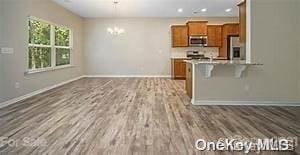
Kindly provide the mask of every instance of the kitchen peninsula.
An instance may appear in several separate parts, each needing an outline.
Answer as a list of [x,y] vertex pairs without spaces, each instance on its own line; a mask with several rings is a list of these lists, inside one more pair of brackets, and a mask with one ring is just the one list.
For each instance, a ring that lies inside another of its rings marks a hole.
[[[226,69],[226,73],[228,74],[227,78],[231,79],[238,78],[242,78],[243,76],[243,72],[246,71],[249,66],[259,66],[263,64],[257,63],[251,63],[244,60],[186,60],[185,62],[187,63],[186,68],[186,89],[187,93],[191,99],[192,104],[197,104],[196,102],[199,96],[199,91],[201,91],[201,89],[210,89],[206,87],[203,87],[202,82],[204,82],[213,78],[213,71],[215,70],[219,70]],[[223,74],[221,75],[216,74],[216,76],[223,76]]]

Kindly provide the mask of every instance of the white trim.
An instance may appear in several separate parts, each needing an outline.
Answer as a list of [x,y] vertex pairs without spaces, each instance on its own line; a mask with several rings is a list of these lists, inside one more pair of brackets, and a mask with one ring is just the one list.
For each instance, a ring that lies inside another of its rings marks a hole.
[[123,77],[126,78],[124,77],[131,78],[148,78],[146,77],[153,78],[171,78],[171,76],[169,75],[105,75],[99,74],[101,75],[86,75],[83,77],[88,77],[92,78],[99,77],[99,78],[104,77],[113,77],[111,78],[116,77],[121,77],[119,78]]
[[[135,77],[139,78],[152,77],[171,78],[170,77],[169,75],[118,75],[84,75],[56,84],[30,93],[10,100],[0,103],[0,108],[2,108],[18,102],[29,98],[42,93],[61,86],[80,79],[82,78],[103,77]],[[194,100],[192,99],[191,101],[193,105],[228,105],[235,106],[239,105],[246,106],[274,106],[300,106],[300,101],[221,101],[201,100]]]
[[29,15],[28,18],[29,19],[30,19],[42,22],[46,24],[53,25],[57,27],[62,27],[67,29],[72,30],[71,28],[65,25],[59,24],[56,23],[51,21],[36,17],[37,16],[33,16]]
[[252,59],[251,60],[251,55],[252,39],[251,41],[252,37],[252,33],[251,35],[252,29],[252,25],[251,27],[252,19],[252,10],[251,12],[252,7],[251,2],[252,4],[252,0],[247,0],[246,3],[246,62],[250,63]]
[[75,78],[56,84],[55,85],[40,89],[41,90],[37,90],[28,94],[15,98],[4,102],[0,103],[0,108],[2,108],[18,102],[29,98],[42,93],[50,90],[61,86],[69,83],[80,79],[83,78],[84,78],[84,76],[80,76]]
[[196,76],[196,71],[195,67],[196,67],[194,63],[192,65],[192,97],[191,102],[194,103],[195,101],[196,87],[195,89],[196,85],[196,78],[195,80]]
[[77,67],[72,65],[71,65],[67,64],[69,65],[65,65],[53,67],[42,68],[40,69],[29,70],[24,73],[24,75],[28,75],[33,74],[44,72],[53,71],[63,69]]
[[50,43],[50,45],[36,44],[30,44],[27,46],[31,47],[35,47],[46,48],[51,48],[52,47]]
[[71,79],[64,82],[58,83],[60,84],[55,84],[55,85],[40,89],[25,95],[18,97],[15,98],[4,102],[0,103],[0,108],[2,108],[18,102],[29,98],[42,93],[58,87],[69,83],[74,81],[79,80],[79,79],[89,77],[87,78],[100,77],[98,78],[105,77],[130,77],[143,78],[147,77],[168,78],[172,77],[169,75],[85,75],[75,78]]
[[[66,67],[56,65],[56,49],[70,49],[70,63],[64,66],[68,67],[74,64],[73,59],[73,29],[63,25],[56,24],[52,22],[45,20],[32,16],[28,16],[28,21],[27,19],[28,27],[28,33],[30,29],[29,24],[30,20],[33,20],[45,23],[50,25],[50,45],[34,44],[29,43],[28,45],[27,54],[27,69],[30,71],[25,72],[25,74],[37,73],[46,71],[58,69],[56,68],[61,67],[65,68]],[[44,68],[38,69],[34,69],[30,70],[29,68],[29,47],[36,47],[47,48],[51,48],[51,67]],[[55,43],[55,27],[60,27],[69,30],[69,46],[56,46]]]
[[300,106],[300,101],[222,101],[204,100],[197,100],[191,103],[194,105],[199,105],[197,106],[206,105],[220,105],[237,106],[298,106],[296,107]]
[[54,48],[65,49],[73,49],[71,47],[67,46],[54,46]]
[[53,69],[56,65],[56,48],[54,47],[55,43],[55,26],[51,24],[50,26],[51,26],[50,32],[50,36],[51,52],[51,66]]

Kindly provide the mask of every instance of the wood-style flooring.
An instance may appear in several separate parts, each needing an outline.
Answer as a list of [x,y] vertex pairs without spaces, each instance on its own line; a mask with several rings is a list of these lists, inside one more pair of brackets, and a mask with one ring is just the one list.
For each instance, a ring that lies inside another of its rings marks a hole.
[[[241,152],[200,152],[194,148],[196,139],[216,140],[237,135],[249,138],[255,137],[260,138],[268,138],[282,136],[300,137],[300,108],[296,107],[237,106],[192,106],[185,92],[184,81],[176,81],[165,78],[84,78],[4,108],[0,109],[0,136],[3,142],[10,140],[10,144],[0,143],[0,154],[49,154],[53,155],[72,154],[85,154],[89,155],[98,154],[163,154],[178,154],[182,155],[191,154],[244,154]],[[299,145],[295,152],[263,152],[263,154],[299,154]],[[23,144],[37,144],[28,146]]]

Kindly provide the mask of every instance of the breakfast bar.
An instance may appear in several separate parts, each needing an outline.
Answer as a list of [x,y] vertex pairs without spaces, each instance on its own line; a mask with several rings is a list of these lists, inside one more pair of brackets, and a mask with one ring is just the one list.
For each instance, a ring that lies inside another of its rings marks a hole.
[[228,70],[232,78],[241,78],[243,77],[243,73],[251,66],[260,66],[263,64],[257,63],[248,62],[244,60],[212,60],[214,59],[206,60],[208,59],[204,60],[199,59],[201,60],[184,60],[187,64],[186,75],[186,86],[187,94],[190,96],[192,104],[195,104],[196,99],[198,95],[197,90],[203,88],[198,86],[200,82],[198,81],[203,80],[209,80],[214,76],[221,76],[219,75],[213,75],[213,71],[219,68],[220,69],[224,69]]

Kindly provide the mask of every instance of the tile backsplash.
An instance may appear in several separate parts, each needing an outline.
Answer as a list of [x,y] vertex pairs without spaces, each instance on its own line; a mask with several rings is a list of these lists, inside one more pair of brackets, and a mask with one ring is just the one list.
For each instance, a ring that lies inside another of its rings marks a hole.
[[215,58],[219,56],[219,48],[215,47],[187,47],[185,48],[171,48],[171,58],[182,58],[186,57],[186,51],[195,50],[195,51],[199,51],[205,55],[205,57],[210,57],[211,55]]

